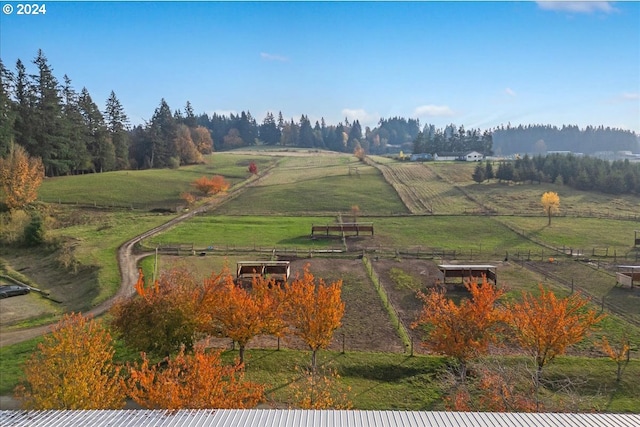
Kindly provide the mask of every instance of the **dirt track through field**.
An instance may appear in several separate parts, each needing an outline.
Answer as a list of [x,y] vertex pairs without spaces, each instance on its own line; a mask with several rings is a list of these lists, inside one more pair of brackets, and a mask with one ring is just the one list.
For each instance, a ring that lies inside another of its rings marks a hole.
[[[138,278],[138,262],[143,258],[150,255],[149,253],[134,253],[134,247],[142,240],[155,235],[198,214],[217,207],[230,200],[235,198],[249,187],[255,185],[270,175],[271,168],[259,176],[246,182],[224,195],[219,196],[202,206],[181,215],[163,224],[133,238],[121,245],[118,251],[118,262],[121,275],[121,282],[119,290],[113,297],[83,314],[96,317],[108,311],[119,298],[130,296],[134,293],[134,286]],[[3,331],[0,335],[0,348],[22,342],[39,336],[49,332],[54,325],[50,324],[36,327],[7,331]]]

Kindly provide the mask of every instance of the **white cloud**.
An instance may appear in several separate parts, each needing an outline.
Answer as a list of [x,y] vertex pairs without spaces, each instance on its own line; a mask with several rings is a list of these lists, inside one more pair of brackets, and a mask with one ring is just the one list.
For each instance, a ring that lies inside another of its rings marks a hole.
[[640,99],[640,93],[623,93],[622,96],[621,96],[623,100],[635,101]]
[[598,12],[611,13],[617,10],[612,6],[611,2],[605,1],[547,1],[545,0],[536,2],[541,9],[546,10],[575,13],[591,13]]
[[261,51],[260,56],[263,60],[271,61],[288,62],[289,58],[279,55],[262,52]]
[[417,107],[414,111],[414,115],[417,116],[445,117],[449,116],[453,116],[454,114],[453,110],[449,107],[445,105],[424,105]]
[[513,97],[516,96],[516,92],[510,88],[508,86],[504,91],[504,93],[508,95]]
[[376,115],[371,114],[367,113],[364,109],[352,109],[344,108],[341,112],[344,117],[348,118],[352,123],[355,119],[359,121],[361,125],[369,124],[377,122],[378,119]]

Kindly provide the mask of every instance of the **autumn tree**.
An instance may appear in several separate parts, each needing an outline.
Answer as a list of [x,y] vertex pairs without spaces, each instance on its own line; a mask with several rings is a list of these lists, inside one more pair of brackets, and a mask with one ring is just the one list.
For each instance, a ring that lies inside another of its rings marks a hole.
[[234,366],[226,366],[222,363],[219,351],[205,352],[203,348],[197,346],[193,354],[186,354],[183,347],[174,358],[166,358],[162,365],[151,365],[147,357],[143,354],[141,365],[129,366],[129,378],[125,383],[128,394],[137,404],[150,409],[237,409],[252,408],[265,399],[263,385],[244,380],[243,366],[239,364]]
[[213,142],[210,131],[206,128],[202,126],[198,126],[194,128],[191,128],[191,136],[192,140],[198,151],[202,154],[210,154],[213,150]]
[[525,367],[509,363],[504,363],[504,357],[497,358],[483,358],[469,363],[469,370],[475,374],[465,382],[461,384],[456,378],[444,376],[441,380],[445,388],[451,389],[444,398],[446,409],[455,411],[526,412],[532,412],[536,410],[535,395],[529,373]]
[[538,396],[541,376],[543,368],[557,356],[565,353],[568,347],[581,341],[595,324],[602,320],[603,316],[598,314],[593,310],[585,308],[589,302],[576,293],[564,298],[559,298],[551,291],[540,286],[538,297],[524,291],[521,302],[512,303],[507,305],[508,321],[512,327],[514,337],[519,344],[528,354],[534,358],[536,366],[535,378],[536,396]]
[[123,408],[125,401],[125,394],[118,377],[120,369],[112,363],[114,351],[110,334],[98,321],[73,313],[64,316],[56,326],[51,334],[45,336],[24,366],[25,384],[16,387],[16,395],[22,402],[23,408],[40,410],[61,409],[69,410],[88,409],[114,409]]
[[258,168],[255,162],[253,161],[252,160],[249,164],[248,169],[249,173],[253,174],[254,175],[258,173]]
[[201,315],[208,316],[208,326],[204,329],[218,336],[230,338],[239,345],[239,363],[244,363],[244,354],[246,346],[250,340],[260,334],[272,331],[281,313],[279,308],[282,297],[281,288],[275,284],[275,280],[268,280],[261,277],[254,278],[251,289],[247,289],[236,285],[230,274],[225,274],[223,278],[216,277],[205,280],[204,289],[205,289],[200,308]]
[[340,377],[336,369],[330,367],[326,367],[321,370],[303,369],[296,367],[296,371],[302,373],[291,382],[290,388],[292,392],[293,403],[296,408],[311,410],[333,409],[338,410],[346,410],[350,409],[354,406],[347,396],[351,389],[343,386],[339,383]]
[[221,175],[215,175],[209,178],[205,176],[200,177],[192,183],[196,188],[199,191],[206,195],[216,194],[220,192],[225,192],[229,189],[230,185]]
[[166,356],[184,346],[189,350],[193,348],[198,328],[197,304],[200,297],[199,288],[193,275],[184,269],[175,268],[163,273],[157,281],[149,286],[145,286],[144,278],[141,270],[135,288],[137,294],[126,299],[118,301],[112,309],[112,326],[122,337],[125,343],[130,347],[139,351],[149,352],[159,356]]
[[4,201],[9,209],[19,209],[31,203],[37,199],[38,190],[44,177],[44,169],[42,161],[38,158],[30,157],[22,146],[14,144],[6,158],[0,158],[0,183],[2,187],[4,195]]
[[197,148],[192,138],[192,134],[189,128],[183,124],[178,124],[175,131],[176,135],[173,141],[175,152],[180,161],[181,166],[182,165],[194,164],[203,162],[202,154]]
[[606,355],[616,363],[617,367],[616,381],[620,382],[622,373],[622,369],[625,364],[629,362],[630,350],[630,342],[629,338],[626,334],[612,344],[611,344],[606,336],[602,337],[599,346]]
[[284,316],[285,322],[289,325],[290,333],[300,338],[308,345],[312,352],[311,369],[315,370],[318,350],[325,348],[330,344],[334,331],[340,326],[344,311],[345,305],[341,298],[342,279],[327,285],[322,278],[316,279],[309,270],[309,265],[305,265],[302,277],[297,277],[285,286],[285,301]]
[[188,192],[184,192],[180,194],[180,198],[188,205],[186,206],[192,206],[196,201],[196,197],[192,194]]
[[545,192],[541,198],[541,203],[544,210],[548,217],[548,225],[551,225],[551,217],[553,213],[559,212],[560,200],[559,195],[555,192]]
[[483,276],[481,284],[474,278],[464,284],[471,295],[471,299],[464,299],[458,304],[446,297],[444,290],[433,289],[426,294],[418,291],[418,296],[423,302],[423,308],[417,320],[412,324],[413,328],[424,327],[426,338],[422,345],[438,353],[452,357],[458,362],[460,379],[465,381],[467,361],[487,352],[488,347],[496,338],[495,329],[503,319],[503,313],[494,306],[504,292],[494,286]]
[[353,218],[354,223],[357,223],[358,216],[360,212],[360,209],[358,205],[354,205],[351,207],[351,211]]

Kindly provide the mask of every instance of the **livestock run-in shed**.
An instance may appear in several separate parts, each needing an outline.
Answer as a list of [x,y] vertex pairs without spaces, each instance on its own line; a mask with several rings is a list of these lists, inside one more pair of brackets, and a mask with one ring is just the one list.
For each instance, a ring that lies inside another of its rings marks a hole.
[[78,427],[113,427],[117,426],[138,427],[146,426],[163,427],[343,427],[467,427],[471,426],[486,427],[638,427],[640,423],[640,414],[572,413],[504,413],[482,412],[457,412],[346,410],[321,410],[231,409],[219,410],[82,410],[14,411],[0,411],[0,424],[4,427],[36,427],[53,426]]
[[640,285],[640,266],[626,265],[619,265],[616,274],[616,284],[633,288],[635,284]]
[[483,275],[495,284],[497,284],[497,271],[496,266],[490,265],[470,265],[448,264],[437,265],[442,274],[444,283],[450,283],[449,278],[460,278],[462,283],[466,279],[470,279],[473,277],[480,279]]
[[238,261],[237,266],[236,283],[240,285],[250,285],[254,278],[261,277],[268,279],[273,279],[277,282],[286,282],[290,275],[290,261]]

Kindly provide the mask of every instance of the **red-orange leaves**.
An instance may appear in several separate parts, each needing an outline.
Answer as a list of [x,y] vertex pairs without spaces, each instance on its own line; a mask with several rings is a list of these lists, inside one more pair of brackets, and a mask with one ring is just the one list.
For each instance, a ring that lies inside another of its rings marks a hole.
[[489,344],[495,340],[494,328],[502,319],[502,313],[495,308],[495,302],[503,295],[503,291],[496,288],[483,277],[482,282],[479,286],[475,278],[465,284],[471,295],[471,299],[463,299],[459,305],[445,296],[443,291],[433,290],[426,294],[419,292],[418,297],[423,300],[424,305],[419,317],[411,327],[426,326],[427,338],[422,344],[433,351],[455,358],[460,363],[460,377],[464,380],[466,373],[466,362],[486,352]]
[[221,361],[219,352],[206,352],[198,346],[193,354],[186,355],[183,348],[175,358],[165,358],[166,364],[163,368],[157,365],[151,366],[144,353],[141,365],[129,368],[130,377],[126,382],[126,387],[131,398],[141,406],[151,409],[203,409],[210,408],[233,409],[251,408],[264,399],[264,386],[243,380],[242,365],[224,366]]
[[513,328],[516,339],[523,349],[535,358],[538,371],[557,356],[563,354],[568,347],[581,341],[593,326],[605,316],[599,316],[595,311],[584,308],[588,302],[577,294],[573,294],[565,298],[558,299],[553,292],[540,286],[540,295],[535,297],[529,293],[523,293],[521,302],[508,305],[508,318]]
[[322,278],[316,280],[309,270],[308,264],[304,269],[302,278],[298,277],[285,287],[286,308],[284,312],[285,320],[289,326],[291,333],[301,338],[309,347],[312,351],[312,365],[315,369],[317,350],[327,347],[330,343],[334,332],[341,324],[345,306],[341,298],[342,279],[327,285]]
[[230,338],[239,344],[240,350],[240,363],[244,363],[244,351],[248,342],[257,335],[267,332],[273,326],[280,314],[277,309],[281,291],[273,281],[268,281],[262,278],[254,280],[251,290],[236,285],[230,275],[226,275],[205,281],[206,292],[201,305],[201,310],[208,318],[209,323],[208,330],[216,335]]
[[210,178],[203,176],[197,179],[192,183],[196,188],[197,190],[201,192],[205,195],[209,195],[216,194],[221,192],[225,192],[229,189],[230,185],[221,175],[215,175]]

